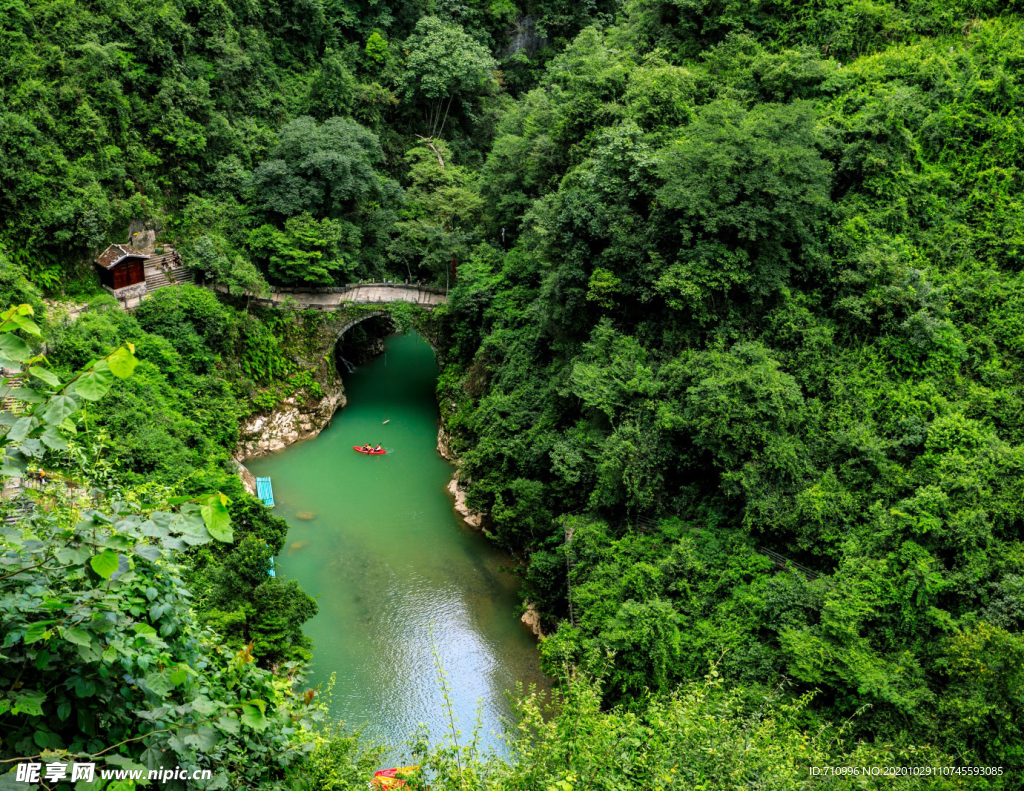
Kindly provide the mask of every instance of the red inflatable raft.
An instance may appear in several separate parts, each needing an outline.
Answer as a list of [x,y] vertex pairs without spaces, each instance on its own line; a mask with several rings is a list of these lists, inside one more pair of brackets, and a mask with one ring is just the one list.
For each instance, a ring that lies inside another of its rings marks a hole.
[[419,768],[419,766],[411,766],[386,769],[377,771],[369,785],[374,789],[381,789],[385,791],[392,789],[407,787],[407,783],[401,778],[415,773]]
[[357,452],[369,455],[382,455],[386,453],[386,449],[374,450],[367,450],[363,447],[359,446],[353,446],[353,450]]

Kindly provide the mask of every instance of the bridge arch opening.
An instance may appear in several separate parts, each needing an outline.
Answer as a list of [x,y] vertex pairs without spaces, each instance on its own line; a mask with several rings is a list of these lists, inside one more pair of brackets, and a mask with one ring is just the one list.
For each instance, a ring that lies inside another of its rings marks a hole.
[[333,352],[336,369],[342,376],[352,371],[354,367],[368,362],[384,351],[385,338],[397,330],[397,324],[387,311],[380,311],[358,317],[342,326],[338,332],[333,348]]

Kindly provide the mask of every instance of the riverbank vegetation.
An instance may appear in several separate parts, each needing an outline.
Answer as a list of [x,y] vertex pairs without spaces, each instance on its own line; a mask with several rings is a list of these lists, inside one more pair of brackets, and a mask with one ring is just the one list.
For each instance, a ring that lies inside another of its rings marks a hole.
[[[375,752],[322,722],[324,709],[292,683],[310,652],[300,626],[316,606],[298,587],[264,575],[287,529],[241,490],[231,459],[242,418],[316,386],[292,345],[303,321],[190,286],[159,290],[130,315],[99,295],[89,260],[131,223],[148,223],[201,274],[238,292],[387,278],[450,286],[449,303],[435,312],[440,359],[439,404],[471,506],[486,513],[490,535],[521,557],[524,591],[551,635],[540,645],[545,669],[562,682],[566,705],[547,721],[528,698],[508,762],[480,760],[463,741],[422,756],[434,787],[559,788],[694,787],[841,787],[845,780],[810,777],[808,766],[834,764],[1000,766],[1003,775],[930,777],[920,787],[1013,787],[1024,766],[1024,555],[1021,303],[1024,22],[1016,5],[932,1],[700,4],[650,0],[458,4],[98,3],[11,0],[0,26],[0,297],[25,308],[7,316],[0,351],[17,368],[47,342],[35,383],[53,389],[88,371],[73,406],[55,388],[5,425],[8,461],[45,467],[106,495],[97,504],[78,491],[38,496],[3,534],[0,697],[1,758],[76,753],[150,764],[166,748],[185,766],[221,766],[222,787],[350,788],[364,783]],[[61,320],[42,297],[92,301],[75,321]],[[199,513],[215,501],[231,516],[232,536]],[[131,365],[94,366],[129,349]]]
[[[482,183],[498,225],[514,230],[511,250],[483,242],[465,267],[448,307],[450,341],[441,398],[472,505],[490,513],[494,535],[528,555],[527,594],[556,632],[541,648],[547,664],[606,668],[605,700],[629,705],[647,689],[666,691],[700,676],[723,651],[721,671],[739,683],[760,686],[786,676],[802,691],[821,690],[812,707],[837,721],[852,716],[855,736],[935,742],[984,764],[1020,766],[1024,712],[1020,602],[1021,553],[1019,380],[1022,361],[1013,330],[1024,214],[1018,179],[1024,144],[1015,130],[1021,33],[1017,17],[971,18],[955,30],[914,6],[845,41],[760,16],[689,28],[669,5],[635,4],[616,27],[585,31],[548,65],[546,85],[528,92],[501,120]],[[794,561],[788,570],[776,567],[762,548]]]

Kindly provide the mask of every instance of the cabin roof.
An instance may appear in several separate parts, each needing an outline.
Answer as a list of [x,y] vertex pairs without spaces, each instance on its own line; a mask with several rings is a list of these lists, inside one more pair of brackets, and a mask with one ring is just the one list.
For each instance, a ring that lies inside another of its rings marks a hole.
[[126,258],[130,258],[149,259],[149,255],[141,253],[127,245],[115,244],[111,244],[96,260],[97,264],[105,269],[111,269]]

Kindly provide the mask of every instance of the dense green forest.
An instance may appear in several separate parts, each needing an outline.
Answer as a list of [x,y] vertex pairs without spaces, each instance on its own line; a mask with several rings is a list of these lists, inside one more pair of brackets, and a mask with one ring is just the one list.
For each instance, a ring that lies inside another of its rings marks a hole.
[[[5,394],[22,406],[2,413],[3,476],[44,468],[68,485],[43,490],[0,527],[0,788],[25,788],[3,773],[18,760],[87,756],[119,766],[179,764],[216,773],[201,788],[362,789],[383,751],[327,720],[323,696],[301,684],[311,645],[300,630],[317,606],[299,587],[264,574],[288,527],[242,490],[232,458],[242,420],[291,396],[318,398],[319,384],[303,353],[318,316],[254,308],[240,292],[386,278],[450,287],[448,304],[436,311],[440,410],[471,506],[485,513],[489,534],[518,557],[524,596],[543,617],[542,663],[562,695],[552,713],[524,690],[507,760],[478,755],[468,739],[411,748],[432,789],[709,788],[1018,788],[1024,767],[1024,130],[1024,10],[1018,2],[629,0],[456,2],[0,0],[0,352]],[[133,223],[147,224],[194,269],[235,296],[186,285],[157,291],[130,314],[101,292],[90,261]],[[812,766],[960,767],[913,778],[811,776]]]

